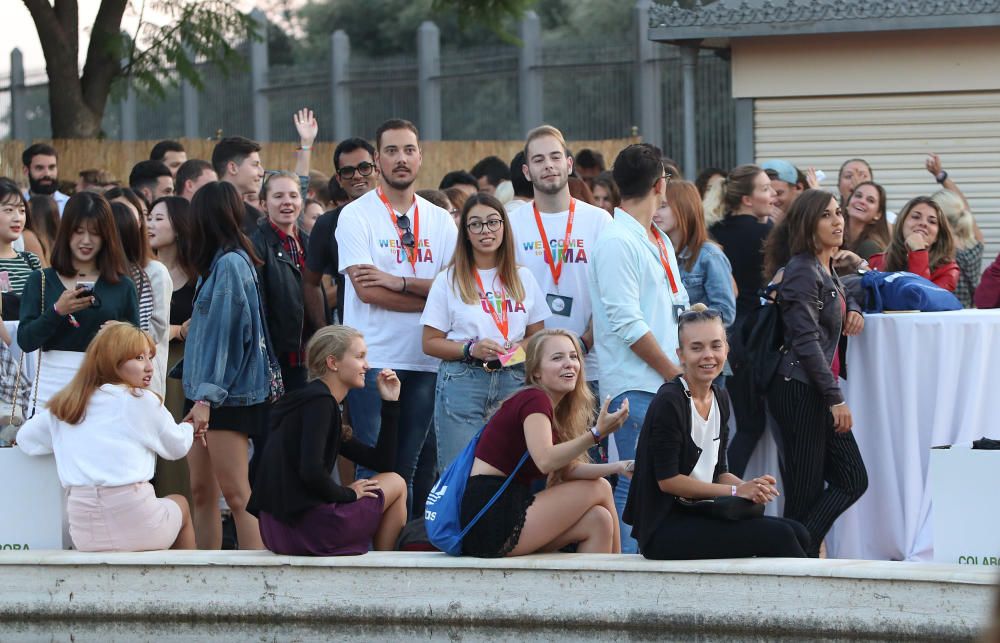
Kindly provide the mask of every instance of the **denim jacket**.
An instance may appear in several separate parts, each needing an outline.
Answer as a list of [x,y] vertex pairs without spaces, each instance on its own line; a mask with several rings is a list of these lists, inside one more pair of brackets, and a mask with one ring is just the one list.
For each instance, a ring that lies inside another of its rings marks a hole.
[[702,303],[720,312],[724,326],[729,327],[735,319],[736,311],[736,299],[732,283],[732,268],[730,262],[720,247],[710,242],[706,242],[702,246],[690,272],[684,269],[691,252],[686,247],[677,255],[681,278],[687,292],[691,303]]
[[200,279],[193,304],[191,321],[185,345],[183,376],[183,390],[189,400],[206,400],[213,406],[249,406],[267,401],[270,383],[269,363],[254,268],[243,250],[227,251],[220,250],[214,259],[207,278]]

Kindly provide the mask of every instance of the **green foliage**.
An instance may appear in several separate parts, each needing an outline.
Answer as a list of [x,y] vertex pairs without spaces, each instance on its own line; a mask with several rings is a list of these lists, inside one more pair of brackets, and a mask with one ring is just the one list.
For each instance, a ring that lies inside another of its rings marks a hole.
[[503,37],[506,33],[503,28],[508,21],[520,19],[524,12],[536,4],[536,0],[432,0],[432,10],[439,15],[453,15],[457,18],[459,29],[464,30],[472,25],[485,26]]
[[350,36],[353,52],[367,58],[416,53],[416,30],[424,20],[433,20],[440,29],[442,47],[451,50],[467,47],[502,45],[516,41],[519,21],[525,10],[533,10],[539,15],[545,39],[579,38],[590,42],[628,37],[633,2],[628,0],[369,0],[363,3],[352,0],[312,0],[296,14],[305,36],[299,43],[296,57],[301,62],[325,58],[329,50],[330,34],[341,28]]
[[[120,76],[130,77],[138,90],[161,98],[165,96],[167,88],[185,80],[200,90],[205,88],[197,63],[206,62],[216,63],[226,74],[246,69],[247,63],[238,46],[249,38],[260,41],[263,37],[255,20],[249,15],[242,13],[225,0],[158,0],[150,7],[170,18],[169,24],[163,27],[141,20],[135,39],[124,35],[110,44],[125,62]],[[175,73],[166,76],[163,70],[174,68]]]

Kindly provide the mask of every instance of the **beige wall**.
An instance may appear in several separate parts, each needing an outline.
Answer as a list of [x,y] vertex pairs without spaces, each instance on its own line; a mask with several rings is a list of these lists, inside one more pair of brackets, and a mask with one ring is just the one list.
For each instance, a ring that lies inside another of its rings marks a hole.
[[1000,28],[925,31],[733,39],[732,44],[733,96],[738,98],[873,94],[983,90],[1000,89]]

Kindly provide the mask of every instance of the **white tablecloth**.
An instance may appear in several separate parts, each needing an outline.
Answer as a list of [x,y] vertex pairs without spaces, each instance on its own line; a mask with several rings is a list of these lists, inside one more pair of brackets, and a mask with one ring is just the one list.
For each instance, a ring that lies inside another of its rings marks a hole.
[[942,313],[867,315],[863,334],[849,341],[847,383],[841,382],[854,419],[854,432],[867,467],[870,483],[867,493],[838,520],[827,539],[828,555],[839,558],[930,561],[933,553],[928,476],[929,449],[933,446],[963,443],[985,436],[1000,437],[1000,386],[996,385],[1000,367],[1000,310],[968,310]]

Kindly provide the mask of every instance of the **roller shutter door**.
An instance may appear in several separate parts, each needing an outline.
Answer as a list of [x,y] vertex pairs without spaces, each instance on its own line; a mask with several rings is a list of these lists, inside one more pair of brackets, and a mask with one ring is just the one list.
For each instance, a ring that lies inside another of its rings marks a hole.
[[934,192],[938,187],[923,165],[928,152],[940,154],[945,168],[969,200],[974,215],[986,238],[985,264],[991,262],[1000,250],[1000,91],[919,94],[819,97],[754,100],[755,157],[760,161],[773,158],[786,159],[802,168],[811,166],[822,169],[827,175],[824,186],[835,189],[837,173],[842,162],[851,157],[863,157],[872,165],[876,180],[887,189],[889,208],[897,212],[910,197]]

